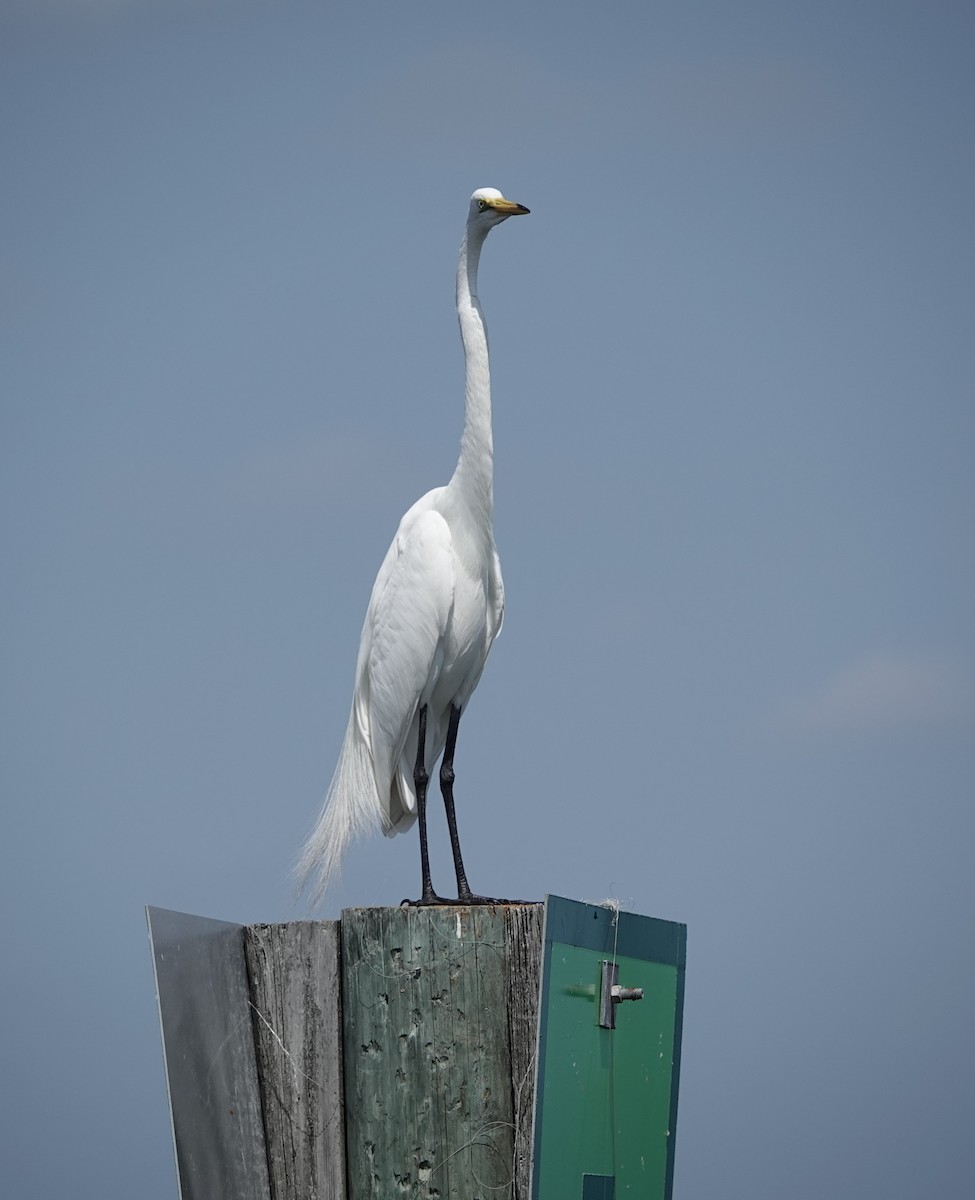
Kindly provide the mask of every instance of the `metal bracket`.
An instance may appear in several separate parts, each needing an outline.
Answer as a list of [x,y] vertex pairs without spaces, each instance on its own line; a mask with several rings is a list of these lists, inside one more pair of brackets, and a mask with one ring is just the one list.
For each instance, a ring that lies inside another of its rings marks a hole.
[[618,983],[619,968],[617,963],[602,959],[602,975],[600,995],[600,1013],[599,1024],[601,1028],[616,1029],[616,1013],[615,1006],[625,1000],[640,1000],[644,998],[644,989],[621,987]]

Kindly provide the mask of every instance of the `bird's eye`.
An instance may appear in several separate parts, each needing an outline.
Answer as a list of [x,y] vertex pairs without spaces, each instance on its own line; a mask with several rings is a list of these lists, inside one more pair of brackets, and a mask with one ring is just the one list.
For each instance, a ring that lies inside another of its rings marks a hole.
[[478,199],[478,205],[479,211],[483,212],[488,206],[486,200],[482,199]]

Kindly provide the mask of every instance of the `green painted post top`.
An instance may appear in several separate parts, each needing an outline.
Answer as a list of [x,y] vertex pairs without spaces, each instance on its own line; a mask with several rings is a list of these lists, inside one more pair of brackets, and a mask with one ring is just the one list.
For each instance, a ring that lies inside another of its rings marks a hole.
[[[546,899],[537,1074],[532,1198],[540,1200],[671,1200],[673,1179],[686,946],[686,925],[550,896]],[[604,961],[617,964],[621,988],[643,989],[643,998],[615,1003],[615,1029],[600,1027],[600,1001]]]

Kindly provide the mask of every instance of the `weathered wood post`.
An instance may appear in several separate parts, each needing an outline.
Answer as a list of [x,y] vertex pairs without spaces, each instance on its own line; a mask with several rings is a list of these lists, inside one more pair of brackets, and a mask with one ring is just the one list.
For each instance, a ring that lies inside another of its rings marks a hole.
[[388,1200],[396,1196],[469,1200],[492,1196],[528,1197],[529,1145],[541,943],[541,905],[492,907],[376,908],[346,910],[342,918],[342,969],[344,990],[345,1090],[349,1200]]
[[342,1070],[342,1017],[339,922],[305,921],[285,924],[251,925],[243,930],[267,1157],[271,1200],[343,1200],[345,1194],[345,1142]]
[[415,1200],[470,1200],[489,1195],[528,1199],[534,1062],[541,953],[542,906],[371,908],[345,910],[340,921],[246,926],[244,936],[272,1200],[388,1200],[399,1195]]

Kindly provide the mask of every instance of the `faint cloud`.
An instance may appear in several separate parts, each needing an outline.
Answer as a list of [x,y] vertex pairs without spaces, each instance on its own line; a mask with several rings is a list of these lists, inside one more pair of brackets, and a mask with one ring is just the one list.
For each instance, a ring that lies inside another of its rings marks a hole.
[[967,716],[970,708],[967,682],[957,665],[942,658],[881,653],[862,659],[837,673],[809,697],[792,705],[785,714],[785,724],[791,731],[802,734],[885,732],[958,723]]

